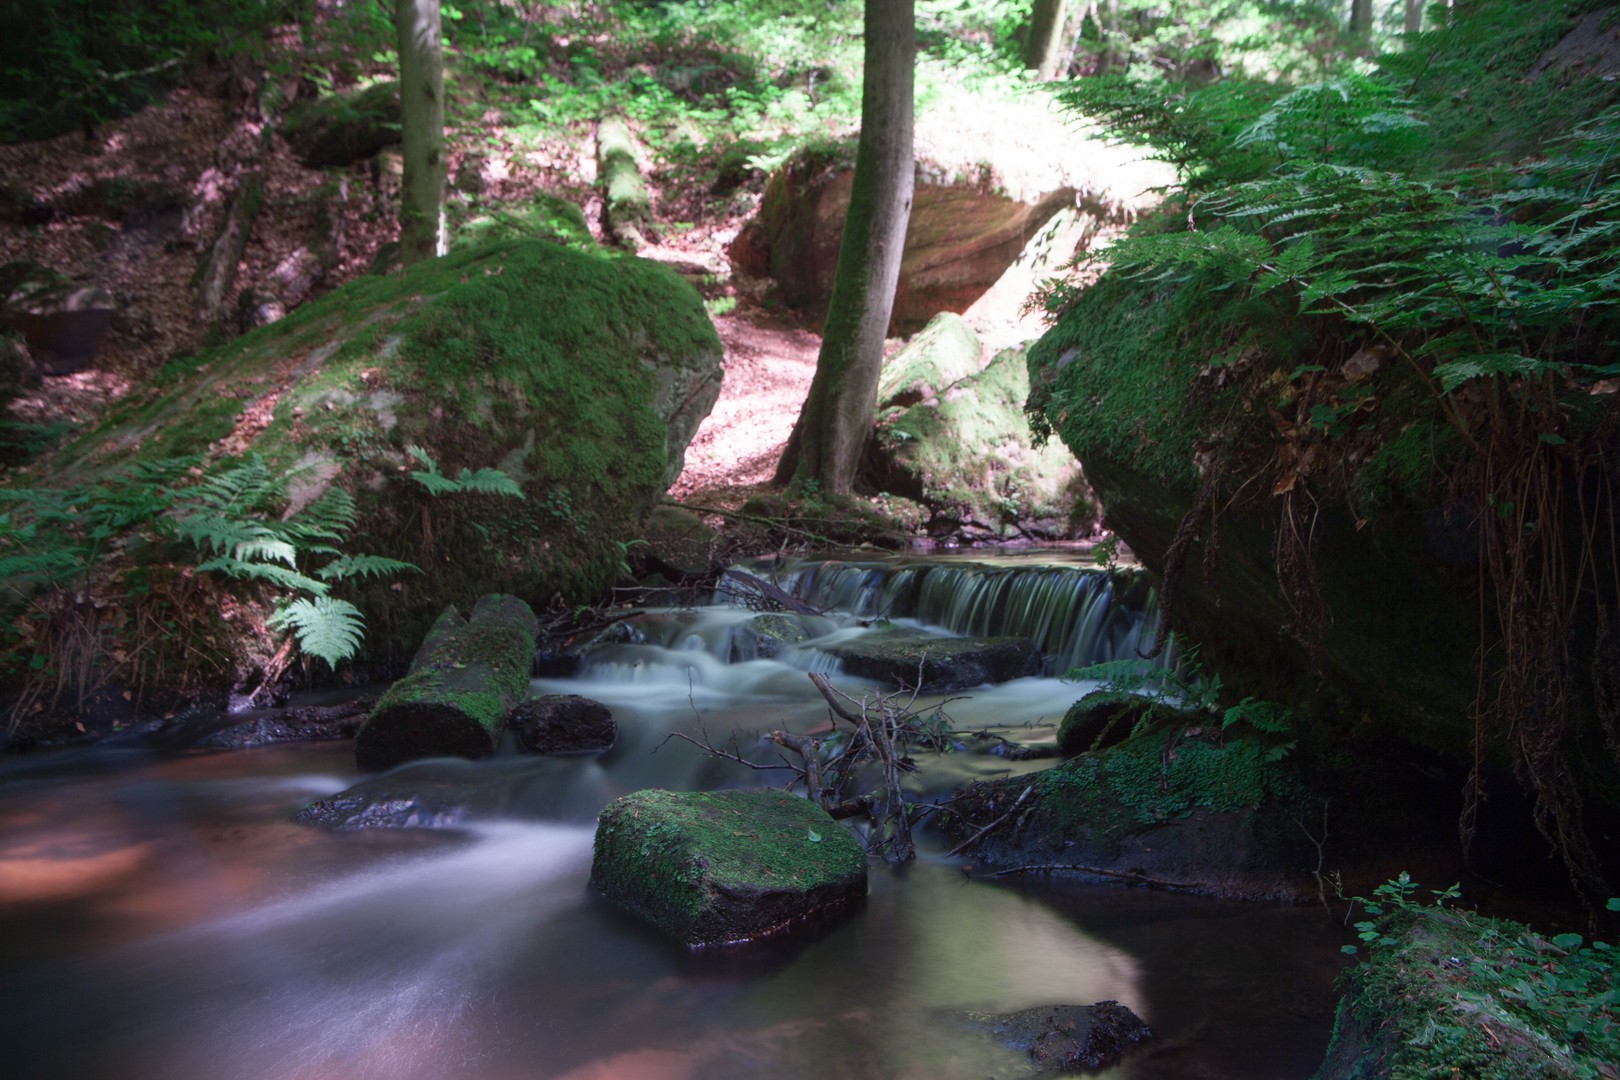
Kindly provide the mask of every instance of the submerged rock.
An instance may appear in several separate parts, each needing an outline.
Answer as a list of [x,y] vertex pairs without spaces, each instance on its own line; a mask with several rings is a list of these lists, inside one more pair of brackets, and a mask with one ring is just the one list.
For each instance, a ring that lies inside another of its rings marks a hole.
[[376,699],[363,698],[340,705],[303,707],[281,710],[272,715],[254,718],[213,731],[195,742],[196,747],[207,749],[246,749],[278,743],[332,741],[353,738]]
[[641,917],[689,946],[735,943],[775,934],[810,916],[863,899],[867,885],[866,855],[850,834],[814,803],[781,791],[729,791],[690,794],[648,789],[616,800],[603,810],[595,837],[592,882],[610,902]]
[[801,621],[804,617],[785,613],[769,612],[756,616],[733,635],[729,661],[734,663],[761,658],[769,659],[780,655],[783,649],[806,642],[812,636]]
[[328,798],[318,800],[294,816],[294,822],[337,830],[357,830],[377,828],[454,828],[475,819],[497,816],[508,810],[507,790],[467,764],[435,762],[415,766],[362,782]]
[[1114,1065],[1135,1045],[1153,1036],[1151,1029],[1130,1009],[1112,1000],[1087,1006],[1059,1005],[1035,1008],[1008,1014],[968,1014],[971,1022],[1011,1049],[1026,1053],[1038,1072],[1096,1071]]
[[948,691],[1038,674],[1041,668],[1041,656],[1030,639],[1011,637],[957,638],[939,637],[920,632],[895,629],[875,631],[853,640],[819,647],[841,661],[845,673],[919,688],[924,692]]
[[547,695],[522,701],[512,712],[509,722],[525,749],[539,754],[564,754],[598,752],[610,749],[617,737],[617,726],[609,709],[600,702],[578,695]]

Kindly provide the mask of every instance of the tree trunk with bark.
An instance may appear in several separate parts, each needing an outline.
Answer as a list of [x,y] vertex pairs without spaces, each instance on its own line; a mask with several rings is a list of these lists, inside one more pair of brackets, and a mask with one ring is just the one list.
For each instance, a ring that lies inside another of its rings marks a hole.
[[1349,27],[1350,32],[1355,35],[1366,36],[1371,34],[1373,27],[1373,0],[1352,0]]
[[402,260],[405,265],[443,255],[446,248],[442,214],[446,179],[443,132],[443,74],[439,0],[397,0],[396,8],[402,113],[403,168],[400,234]]
[[1423,0],[1405,0],[1404,9],[1404,31],[1409,34],[1421,33],[1423,20]]
[[1062,76],[1069,55],[1067,27],[1070,0],[1034,0],[1024,58],[1026,69],[1034,73],[1037,81],[1050,81]]
[[776,472],[777,482],[815,482],[825,494],[849,493],[874,418],[883,347],[891,315],[914,189],[913,102],[915,51],[914,0],[867,0],[864,19],[865,49],[861,127],[853,186],[817,368],[810,390]]

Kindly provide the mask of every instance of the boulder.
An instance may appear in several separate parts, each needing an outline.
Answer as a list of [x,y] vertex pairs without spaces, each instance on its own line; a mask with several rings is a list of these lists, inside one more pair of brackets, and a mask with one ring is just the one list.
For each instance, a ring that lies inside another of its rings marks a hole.
[[662,574],[672,582],[708,578],[721,565],[717,555],[721,537],[696,514],[677,506],[659,505],[649,516],[643,535],[646,545],[636,553],[649,570]]
[[969,541],[1019,539],[1050,540],[1090,534],[1096,523],[1097,509],[1077,461],[1058,443],[1036,447],[1022,409],[1029,388],[1022,350],[1003,350],[984,368],[947,382],[956,367],[934,357],[957,358],[971,332],[957,315],[940,315],[923,336],[921,355],[912,355],[913,344],[897,353],[885,367],[884,386],[893,388],[877,416],[875,436],[868,444],[863,470],[879,489],[920,502],[929,508],[928,534]]
[[867,886],[866,856],[852,836],[815,804],[782,791],[729,791],[689,794],[647,789],[615,800],[602,811],[595,839],[591,881],[610,902],[646,920],[687,945],[713,945],[749,941],[780,932],[819,913],[845,907],[864,898]]
[[578,695],[548,695],[524,700],[512,711],[509,722],[523,747],[533,753],[548,754],[566,754],[599,752],[611,748],[617,737],[617,727],[611,712],[600,702]]
[[47,271],[43,271],[14,285],[0,306],[0,322],[21,333],[33,358],[44,374],[55,375],[71,374],[89,366],[118,313],[119,307],[113,296],[102,289],[73,283]]
[[401,107],[398,82],[382,81],[367,87],[341,91],[296,104],[288,110],[281,133],[293,151],[307,167],[314,168],[345,165],[374,155],[384,148],[401,142]]
[[1104,749],[1116,745],[1137,734],[1178,722],[1190,722],[1190,717],[1171,706],[1139,694],[1110,691],[1095,691],[1082,698],[1067,710],[1058,729],[1057,740],[1062,757],[1071,757],[1088,751]]
[[[489,244],[411,267],[400,274],[352,281],[272,324],[198,356],[173,363],[145,389],[116,403],[100,426],[38,466],[55,486],[89,483],[117,474],[137,448],[146,459],[197,455],[204,470],[224,459],[256,454],[285,483],[287,509],[294,513],[338,486],[355,500],[355,522],[342,539],[343,550],[406,560],[422,569],[403,581],[344,583],[341,594],[362,608],[366,625],[365,660],[402,664],[446,602],[465,603],[494,590],[535,602],[590,602],[616,578],[625,550],[680,469],[687,441],[719,393],[721,345],[694,288],[656,263],[528,240]],[[525,498],[433,493],[411,474],[424,471],[410,447],[424,448],[445,478],[494,466],[516,482]]]
[[817,647],[838,659],[847,674],[911,687],[918,686],[926,693],[955,690],[1037,674],[1041,672],[1041,656],[1030,639],[1013,637],[940,637],[921,632],[893,628],[876,630],[848,641]]
[[510,714],[527,692],[539,623],[531,608],[519,598],[500,594],[481,596],[468,617],[462,617],[453,604],[446,608],[424,639],[405,677],[393,684],[377,703],[356,736],[356,761],[360,768],[387,768],[416,758],[441,756],[484,757],[494,753]]
[[[786,648],[808,641],[812,635],[801,620],[805,617],[779,612],[768,612],[753,617],[733,635],[729,657],[732,663],[761,658],[767,659],[776,657]],[[832,621],[824,620],[831,627]]]
[[1115,1001],[1105,1001],[1086,1006],[1060,1005],[1032,1008],[1009,1014],[968,1014],[971,1024],[1009,1048],[1026,1054],[1037,1072],[1067,1073],[1105,1069],[1118,1062],[1131,1048],[1153,1036],[1152,1031],[1133,1011]]
[[951,312],[941,312],[899,350],[884,361],[879,377],[878,402],[879,410],[904,409],[924,402],[937,406],[945,389],[979,372],[983,366],[983,348],[978,335],[964,318]]
[[[999,191],[979,173],[968,173],[919,157],[914,196],[891,323],[891,333],[911,333],[941,311],[963,311],[996,282],[1023,250],[1026,240],[1050,217],[1075,201],[1075,190],[1064,187],[1017,199]],[[853,180],[853,142],[832,147],[816,146],[801,151],[769,177],[759,213],[741,232],[730,253],[735,265],[746,274],[773,278],[779,299],[818,322],[826,314]]]

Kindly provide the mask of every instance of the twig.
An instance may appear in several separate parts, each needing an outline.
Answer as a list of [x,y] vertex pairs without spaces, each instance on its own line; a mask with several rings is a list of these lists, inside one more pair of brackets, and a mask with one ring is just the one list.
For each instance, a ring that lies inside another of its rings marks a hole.
[[1005,821],[1016,811],[1033,790],[1033,785],[1028,785],[1006,812],[979,830],[973,835],[946,852],[946,858],[958,855]]

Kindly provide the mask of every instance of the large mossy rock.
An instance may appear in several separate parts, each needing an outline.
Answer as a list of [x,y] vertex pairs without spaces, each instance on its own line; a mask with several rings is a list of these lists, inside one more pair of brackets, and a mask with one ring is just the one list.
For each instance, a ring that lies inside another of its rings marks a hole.
[[[919,156],[915,190],[891,323],[892,332],[911,333],[941,311],[963,311],[993,285],[1021,253],[1028,238],[1048,219],[1074,201],[1075,190],[1065,187],[1017,199],[997,190],[980,175],[970,175]],[[853,180],[853,145],[804,149],[769,177],[758,216],[746,226],[731,250],[733,262],[750,275],[772,278],[781,301],[819,321],[827,311]]]
[[1037,449],[1022,410],[1030,388],[1022,350],[1004,350],[980,370],[977,337],[960,316],[944,312],[884,365],[875,437],[869,444],[864,469],[878,489],[917,501],[930,508],[929,535],[967,540],[1060,539],[1091,532],[1097,514],[1075,457],[1055,441]]
[[689,794],[649,789],[617,799],[602,811],[595,839],[592,881],[609,901],[645,919],[688,946],[745,942],[774,934],[817,913],[861,900],[867,889],[866,856],[857,842],[823,810],[806,800],[781,791],[731,791]]
[[[1380,729],[1466,761],[1473,728],[1468,713],[1477,686],[1475,660],[1479,644],[1477,543],[1469,526],[1417,492],[1434,456],[1446,453],[1445,433],[1426,422],[1401,428],[1399,408],[1415,391],[1393,370],[1384,408],[1396,435],[1364,463],[1360,520],[1325,500],[1311,522],[1320,592],[1332,619],[1314,659],[1288,629],[1296,618],[1278,583],[1280,501],[1221,499],[1218,555],[1205,572],[1205,542],[1195,538],[1174,595],[1176,629],[1199,644],[1201,661],[1241,694],[1293,703],[1323,678],[1340,691],[1342,711],[1362,721],[1361,735]],[[1223,366],[1232,359],[1213,307],[1221,294],[1110,274],[1085,291],[1055,327],[1030,349],[1031,402],[1079,460],[1105,512],[1105,523],[1159,579],[1177,530],[1195,503],[1201,479],[1196,460],[1208,460],[1207,433],[1225,431],[1235,441],[1234,422],[1267,423],[1264,411],[1243,400]],[[1252,472],[1271,462],[1245,463]]]
[[[468,604],[486,592],[511,593],[539,606],[554,597],[588,603],[615,578],[627,544],[680,469],[686,444],[719,393],[721,345],[695,290],[671,271],[651,262],[576,250],[537,240],[486,245],[390,275],[353,281],[283,320],[205,354],[176,360],[112,409],[104,421],[36,468],[50,487],[95,480],[119,470],[137,453],[147,459],[196,454],[205,468],[251,453],[288,478],[290,509],[304,508],[335,484],[355,496],[357,516],[343,549],[413,561],[423,573],[347,593],[365,612],[369,657],[408,657],[445,602]],[[469,494],[433,495],[410,474],[422,466],[407,450],[424,447],[448,478],[467,468],[499,467],[521,486],[525,499]]]
[[917,688],[926,693],[957,690],[1041,673],[1041,656],[1030,639],[1017,637],[944,637],[894,628],[875,630],[854,639],[818,647],[839,660],[846,674]]
[[1072,757],[1087,751],[1103,749],[1123,742],[1133,735],[1155,728],[1162,728],[1186,718],[1186,714],[1164,703],[1142,695],[1123,692],[1100,690],[1086,695],[1067,710],[1058,728],[1057,741],[1061,756]]
[[346,165],[359,159],[371,157],[384,148],[401,142],[401,106],[399,84],[394,81],[383,81],[364,88],[336,92],[294,105],[289,111],[282,128],[282,135],[304,164],[312,168]]
[[513,596],[491,594],[480,597],[469,616],[464,619],[452,604],[440,616],[421,644],[406,676],[393,684],[377,703],[355,737],[356,762],[360,768],[386,768],[421,757],[452,756],[475,758],[490,756],[498,746],[511,712],[526,695],[539,627],[538,619],[526,603]]

